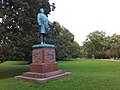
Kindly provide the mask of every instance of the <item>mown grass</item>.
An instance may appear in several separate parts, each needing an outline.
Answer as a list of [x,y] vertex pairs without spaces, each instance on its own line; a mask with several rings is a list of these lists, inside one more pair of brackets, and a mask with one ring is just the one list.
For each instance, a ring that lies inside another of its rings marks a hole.
[[[22,65],[20,64],[24,62],[8,62],[1,64],[0,65],[0,77],[4,78],[2,79],[0,79],[0,90],[120,90],[120,62],[108,61],[101,61],[87,60],[83,61],[84,60],[80,61],[64,61],[58,62],[59,64],[59,68],[63,70],[72,72],[73,73],[69,76],[61,79],[51,81],[47,81],[49,82],[43,84],[39,84],[28,82],[26,82],[18,80],[15,79],[14,76],[20,74],[25,71],[29,71],[29,65]],[[11,77],[13,78],[8,78]],[[2,75],[3,74],[5,75]]]
[[21,61],[8,61],[4,63],[1,63],[0,66],[0,79],[8,78],[13,77],[16,75],[18,75],[23,74],[21,73],[29,70],[29,65],[27,65],[27,62]]

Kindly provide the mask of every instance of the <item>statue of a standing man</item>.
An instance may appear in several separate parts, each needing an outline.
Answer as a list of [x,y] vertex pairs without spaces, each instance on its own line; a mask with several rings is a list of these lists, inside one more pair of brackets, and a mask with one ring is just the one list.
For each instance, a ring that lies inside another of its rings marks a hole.
[[45,44],[45,39],[46,35],[50,29],[49,26],[50,23],[47,17],[44,13],[44,9],[42,8],[41,7],[40,12],[39,14],[38,12],[37,19],[39,26],[39,30],[41,42],[41,44]]

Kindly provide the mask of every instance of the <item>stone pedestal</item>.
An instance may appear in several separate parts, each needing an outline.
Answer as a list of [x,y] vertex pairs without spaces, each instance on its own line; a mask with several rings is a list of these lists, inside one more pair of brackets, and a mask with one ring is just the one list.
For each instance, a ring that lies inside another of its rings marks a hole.
[[55,48],[53,47],[45,47],[41,48],[42,47],[38,48],[34,48],[32,52],[32,60],[33,60],[31,65],[30,66],[30,72],[34,72],[43,73],[50,72],[58,70],[58,66],[56,60]]
[[40,83],[46,82],[48,80],[54,79],[66,76],[70,74],[70,72],[65,72],[61,70],[58,70],[58,65],[56,61],[55,45],[54,47],[54,45],[46,44],[37,44],[39,45],[35,45],[33,46],[32,57],[32,64],[30,64],[30,72],[26,72],[24,73],[20,76],[16,76],[15,78],[28,81],[32,81]]

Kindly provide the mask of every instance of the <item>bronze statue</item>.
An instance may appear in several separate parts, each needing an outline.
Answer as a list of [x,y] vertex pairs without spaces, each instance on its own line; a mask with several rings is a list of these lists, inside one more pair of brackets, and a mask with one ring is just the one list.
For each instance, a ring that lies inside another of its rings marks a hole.
[[50,29],[49,25],[51,24],[49,20],[48,21],[48,17],[44,14],[44,9],[42,8],[41,7],[40,12],[39,14],[38,12],[37,19],[39,26],[39,30],[41,42],[41,44],[45,44],[45,37],[48,32]]

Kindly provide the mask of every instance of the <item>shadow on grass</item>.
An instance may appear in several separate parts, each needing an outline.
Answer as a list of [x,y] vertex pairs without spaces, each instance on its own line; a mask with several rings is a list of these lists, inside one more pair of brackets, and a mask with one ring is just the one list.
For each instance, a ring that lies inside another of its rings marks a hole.
[[11,71],[6,70],[4,71],[0,71],[0,79],[10,78],[20,75],[24,72],[28,72],[30,70],[27,68],[24,69],[20,70],[22,69],[18,69],[18,71],[14,70],[14,69],[12,70],[8,69]]
[[24,61],[20,62],[22,61],[10,61],[0,64],[0,79],[10,78],[14,77],[18,75],[20,75],[24,72],[30,71],[29,70],[29,66],[27,62],[22,62]]

